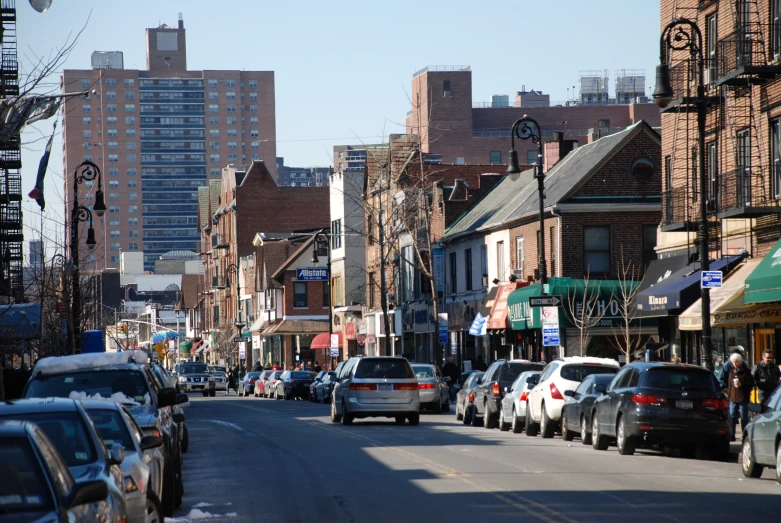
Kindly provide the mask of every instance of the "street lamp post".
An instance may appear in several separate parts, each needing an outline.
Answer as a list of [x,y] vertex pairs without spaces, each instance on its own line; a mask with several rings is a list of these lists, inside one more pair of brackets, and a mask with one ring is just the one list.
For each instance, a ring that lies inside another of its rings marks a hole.
[[327,258],[326,267],[328,275],[329,305],[329,312],[328,316],[329,326],[329,355],[331,359],[331,369],[335,368],[334,361],[334,357],[330,355],[330,349],[331,337],[333,334],[333,300],[331,282],[331,251],[330,240],[327,234],[321,231],[314,235],[312,258],[312,262],[316,267],[319,262],[318,249],[318,241],[322,239],[325,242],[327,250]]
[[70,224],[70,239],[71,261],[73,265],[71,321],[72,340],[71,349],[72,353],[80,353],[81,345],[80,321],[82,308],[79,267],[79,250],[78,227],[80,222],[89,222],[86,244],[90,250],[94,250],[96,243],[93,225],[93,217],[92,210],[78,203],[78,185],[86,181],[98,180],[98,188],[95,195],[95,203],[92,209],[99,218],[105,213],[106,208],[102,188],[102,181],[100,168],[90,161],[84,161],[76,167],[73,176],[73,203]]
[[[698,143],[699,201],[699,221],[698,228],[700,271],[709,271],[709,239],[707,217],[707,180],[705,168],[705,129],[707,109],[711,100],[705,96],[703,47],[703,35],[696,23],[688,19],[679,19],[667,24],[660,37],[660,63],[656,69],[656,86],[652,96],[659,107],[665,109],[675,95],[670,80],[669,53],[672,50],[689,50],[691,61],[697,65],[697,90],[695,98],[682,97],[682,103],[694,107],[697,115]],[[709,289],[701,286],[702,344],[702,357],[706,368],[713,370],[711,312]]]
[[[242,330],[245,325],[245,323],[241,321],[240,316],[240,310],[239,301],[240,299],[239,268],[237,264],[231,263],[226,268],[227,273],[232,275],[235,277],[236,285],[236,316],[234,324],[237,329],[238,333],[238,337],[242,338]],[[246,359],[246,349],[245,352],[245,361]],[[239,360],[240,363],[240,357]]]
[[[515,121],[511,129],[511,149],[509,153],[508,166],[506,173],[510,175],[516,175],[521,172],[517,152],[514,145],[514,139],[529,140],[537,144],[537,161],[535,167],[535,175],[538,185],[539,215],[538,269],[542,296],[546,293],[545,287],[547,283],[547,263],[545,253],[545,237],[544,230],[545,226],[544,207],[544,183],[545,175],[543,169],[543,153],[542,132],[537,121],[525,115],[520,119]],[[542,348],[542,335],[540,331],[540,343]]]

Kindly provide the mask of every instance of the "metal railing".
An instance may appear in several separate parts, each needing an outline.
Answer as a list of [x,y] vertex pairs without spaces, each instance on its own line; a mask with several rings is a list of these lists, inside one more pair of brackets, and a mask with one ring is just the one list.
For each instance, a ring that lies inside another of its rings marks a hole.
[[431,65],[421,69],[417,71],[413,74],[413,78],[427,72],[450,72],[467,71],[471,71],[471,67],[468,65]]
[[764,167],[743,167],[719,174],[718,212],[739,215],[741,210],[747,212],[751,209],[750,214],[762,214],[764,209],[768,212],[781,212],[781,168],[777,167],[770,168]]
[[662,208],[662,221],[663,225],[681,224],[690,221],[689,195],[686,187],[679,187],[662,192],[662,199],[663,203]]
[[765,24],[753,23],[747,25],[718,41],[717,45],[718,67],[718,73],[719,78],[727,77],[741,69],[763,67],[769,67],[768,60],[773,59],[781,52],[781,24]]

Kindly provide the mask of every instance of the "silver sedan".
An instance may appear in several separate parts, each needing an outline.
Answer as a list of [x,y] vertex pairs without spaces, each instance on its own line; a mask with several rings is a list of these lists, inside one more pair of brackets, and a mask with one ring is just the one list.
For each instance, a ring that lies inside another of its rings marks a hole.
[[527,398],[533,386],[527,383],[528,378],[535,376],[540,375],[541,371],[527,371],[521,373],[507,392],[502,400],[499,416],[499,429],[505,431],[511,428],[514,433],[521,433],[525,423]]
[[436,413],[449,412],[450,408],[449,397],[449,385],[437,366],[430,364],[416,364],[412,363],[411,367],[418,381],[419,387],[420,405],[421,409],[428,408],[432,410]]

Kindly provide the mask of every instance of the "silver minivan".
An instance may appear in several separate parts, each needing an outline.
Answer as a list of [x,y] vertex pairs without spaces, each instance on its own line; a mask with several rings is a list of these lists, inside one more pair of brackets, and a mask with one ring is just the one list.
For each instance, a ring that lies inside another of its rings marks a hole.
[[417,425],[419,421],[420,402],[418,382],[410,365],[404,357],[356,357],[348,360],[337,375],[331,402],[331,420],[335,423],[351,424],[355,418],[378,417],[395,418],[396,424],[403,424],[406,418],[411,425]]

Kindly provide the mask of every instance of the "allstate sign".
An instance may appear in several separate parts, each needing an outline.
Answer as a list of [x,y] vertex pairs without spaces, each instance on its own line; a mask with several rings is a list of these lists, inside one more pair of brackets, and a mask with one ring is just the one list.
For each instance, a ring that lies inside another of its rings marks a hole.
[[329,277],[328,270],[324,268],[303,268],[301,269],[297,269],[296,274],[296,279],[300,281],[328,281]]

